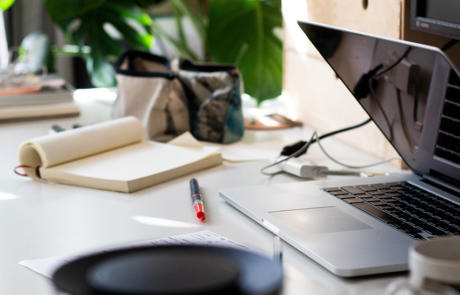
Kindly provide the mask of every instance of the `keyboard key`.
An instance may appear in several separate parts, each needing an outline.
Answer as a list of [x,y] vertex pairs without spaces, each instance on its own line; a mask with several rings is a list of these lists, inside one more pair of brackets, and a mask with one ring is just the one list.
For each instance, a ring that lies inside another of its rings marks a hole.
[[373,184],[372,186],[378,189],[385,189],[390,187],[389,185],[385,183],[386,184]]
[[361,185],[363,186],[358,186],[359,189],[365,192],[367,192],[376,191],[377,189],[369,185]]
[[402,194],[398,193],[385,193],[385,196],[392,198],[399,197],[404,197]]
[[393,211],[393,209],[392,211],[393,207],[387,206],[379,206],[379,209],[391,212]]
[[390,203],[399,202],[395,199],[394,199],[387,197],[389,198],[381,198],[384,199],[385,202]]
[[344,199],[345,202],[352,204],[358,203],[362,203],[363,201],[361,199],[357,198],[351,198],[349,199]]
[[452,214],[454,213],[450,212],[445,212],[445,215],[452,218],[459,220],[460,218],[460,216],[456,216]]
[[329,188],[325,188],[323,189],[327,192],[330,192],[341,191],[341,189],[337,187],[333,187]]
[[368,213],[369,214],[374,216],[382,220],[387,223],[395,223],[399,221],[390,215],[384,212],[379,210],[373,206],[367,203],[362,202],[364,203],[357,203],[352,205]]
[[335,191],[331,192],[328,192],[331,194],[335,196],[346,195],[348,195],[348,193],[343,191]]
[[344,199],[355,198],[354,196],[347,193],[348,194],[340,195],[336,195],[337,198]]
[[378,201],[370,202],[375,206],[383,206],[387,204],[381,201],[377,200]]
[[342,189],[352,194],[357,195],[364,194],[364,192],[357,188],[352,186],[344,186],[346,187],[342,187]]
[[395,190],[399,190],[403,189],[403,187],[399,185],[394,186],[390,187]]
[[371,202],[379,201],[379,199],[377,199],[371,196],[362,196],[361,198],[366,201]]
[[375,196],[381,198],[385,198],[383,197],[387,198],[390,198],[390,196],[387,196],[383,193],[379,191],[374,191],[376,192],[370,192],[371,194]]

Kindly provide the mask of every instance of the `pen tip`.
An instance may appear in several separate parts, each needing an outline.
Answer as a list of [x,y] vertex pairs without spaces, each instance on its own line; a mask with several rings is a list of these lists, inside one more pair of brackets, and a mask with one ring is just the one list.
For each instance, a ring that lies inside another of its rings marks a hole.
[[202,221],[206,220],[205,219],[205,216],[203,212],[197,212],[196,214],[197,218],[201,220]]

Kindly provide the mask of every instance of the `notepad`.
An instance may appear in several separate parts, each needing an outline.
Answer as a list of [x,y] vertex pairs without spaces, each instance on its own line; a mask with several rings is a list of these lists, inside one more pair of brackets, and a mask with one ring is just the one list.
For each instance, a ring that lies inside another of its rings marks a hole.
[[73,102],[68,102],[66,103],[47,104],[41,105],[32,105],[18,106],[0,107],[0,121],[9,121],[14,120],[29,119],[51,117],[71,116],[75,116],[80,113],[80,109],[78,105]]
[[185,146],[181,140],[169,144],[143,140],[145,132],[141,122],[132,116],[118,119],[33,139],[22,144],[19,149],[19,161],[26,174],[35,180],[82,186],[99,189],[124,192],[132,192],[199,170],[220,164],[223,160],[220,153],[216,147],[204,147],[199,144]]
[[73,88],[61,79],[52,75],[41,81],[32,88],[8,88],[2,87],[0,90],[0,121],[50,117],[79,115],[80,111],[78,106],[73,100]]

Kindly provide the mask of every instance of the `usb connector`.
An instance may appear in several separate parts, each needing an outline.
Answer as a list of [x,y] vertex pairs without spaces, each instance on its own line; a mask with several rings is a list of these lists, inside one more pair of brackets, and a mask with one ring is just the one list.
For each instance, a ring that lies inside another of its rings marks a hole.
[[296,158],[291,158],[279,164],[279,168],[285,172],[302,178],[321,178],[326,177],[329,175],[338,175],[359,176],[363,176],[363,173],[359,171],[343,170],[330,170],[325,166],[314,165],[311,163],[300,160]]

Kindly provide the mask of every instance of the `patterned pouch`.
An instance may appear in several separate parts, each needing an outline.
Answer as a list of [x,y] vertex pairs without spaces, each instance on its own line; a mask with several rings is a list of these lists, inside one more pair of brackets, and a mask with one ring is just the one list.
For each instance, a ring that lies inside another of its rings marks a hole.
[[201,65],[195,64],[188,60],[180,60],[177,71],[179,80],[181,81],[188,99],[191,122],[191,132],[197,139],[215,142],[230,143],[238,140],[243,136],[244,130],[244,123],[242,111],[240,74],[236,67],[232,66],[216,65]]

